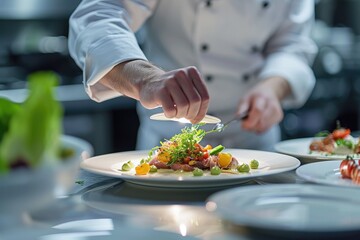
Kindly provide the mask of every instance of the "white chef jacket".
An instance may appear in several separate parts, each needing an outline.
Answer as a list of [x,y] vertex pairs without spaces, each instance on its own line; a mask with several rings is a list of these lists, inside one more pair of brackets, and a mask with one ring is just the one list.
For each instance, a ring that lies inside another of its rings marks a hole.
[[[287,79],[293,93],[281,102],[284,108],[293,108],[302,106],[312,91],[315,81],[310,65],[317,51],[316,47],[308,36],[314,17],[314,0],[95,0],[83,0],[70,19],[69,46],[71,56],[83,70],[85,89],[92,99],[99,102],[122,95],[98,83],[100,79],[117,64],[132,59],[141,59],[148,60],[166,70],[171,70],[192,65],[197,67],[206,80],[210,96],[209,112],[225,120],[230,118],[235,112],[240,98],[261,80],[273,76],[279,76]],[[258,149],[269,149],[280,137],[277,125],[262,135],[242,131],[238,124],[234,124],[221,134],[206,137],[209,142],[226,144],[230,147],[238,147]],[[159,144],[159,141],[170,137],[184,126],[175,127],[176,123],[171,122],[167,123],[149,120],[150,115],[161,110],[148,110],[138,106],[141,125],[139,130],[138,149],[148,149]],[[139,29],[143,30],[145,42],[140,49],[135,34]]]

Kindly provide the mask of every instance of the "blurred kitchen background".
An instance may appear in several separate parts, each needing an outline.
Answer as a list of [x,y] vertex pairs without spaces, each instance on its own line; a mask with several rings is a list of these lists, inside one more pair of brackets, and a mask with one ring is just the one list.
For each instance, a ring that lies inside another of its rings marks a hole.
[[[0,96],[6,96],[16,101],[21,101],[24,97],[24,91],[27,74],[39,70],[53,70],[61,77],[60,85],[57,90],[57,96],[65,108],[64,127],[65,134],[76,136],[87,140],[95,147],[95,154],[132,150],[135,148],[137,130],[139,123],[135,108],[135,101],[127,98],[119,98],[107,101],[100,104],[90,100],[83,89],[82,82],[82,73],[70,57],[67,49],[68,18],[81,0],[0,0]],[[332,130],[336,125],[336,120],[340,120],[342,126],[350,128],[355,131],[360,130],[360,110],[358,106],[360,102],[360,13],[360,0],[319,0],[316,5],[316,23],[313,30],[312,36],[318,45],[319,52],[313,66],[317,79],[315,88],[308,102],[301,109],[286,111],[285,118],[281,124],[283,139],[287,139],[312,136],[322,130]]]

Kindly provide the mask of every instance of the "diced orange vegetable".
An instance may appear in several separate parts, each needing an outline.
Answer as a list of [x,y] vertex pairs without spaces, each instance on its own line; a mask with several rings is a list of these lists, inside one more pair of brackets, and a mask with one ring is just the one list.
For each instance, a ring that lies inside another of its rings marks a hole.
[[225,168],[228,167],[232,159],[232,155],[229,153],[224,152],[220,152],[218,155],[219,159],[218,160],[219,165],[221,168]]
[[165,151],[163,151],[159,153],[157,157],[157,159],[161,162],[166,163],[170,161],[170,156],[169,152]]
[[148,174],[150,170],[150,166],[149,163],[145,163],[141,164],[135,167],[135,170],[137,175],[144,175]]
[[207,151],[212,149],[212,146],[210,145],[206,145],[203,149],[203,151]]

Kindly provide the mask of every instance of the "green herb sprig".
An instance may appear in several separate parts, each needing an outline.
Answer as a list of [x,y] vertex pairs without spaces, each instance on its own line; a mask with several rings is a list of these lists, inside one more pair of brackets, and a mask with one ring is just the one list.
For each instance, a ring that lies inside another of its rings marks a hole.
[[[190,154],[196,150],[196,144],[201,142],[204,137],[208,134],[216,131],[212,130],[206,131],[200,128],[206,123],[197,123],[199,124],[194,124],[190,126],[185,126],[181,131],[181,133],[175,135],[168,140],[163,141],[165,142],[160,142],[161,146],[157,146],[151,149],[149,152],[148,158],[142,160],[149,162],[156,151],[160,150],[162,151],[166,151],[169,153],[170,159],[166,165],[171,165],[189,156],[189,152]],[[198,153],[201,154],[203,153]]]

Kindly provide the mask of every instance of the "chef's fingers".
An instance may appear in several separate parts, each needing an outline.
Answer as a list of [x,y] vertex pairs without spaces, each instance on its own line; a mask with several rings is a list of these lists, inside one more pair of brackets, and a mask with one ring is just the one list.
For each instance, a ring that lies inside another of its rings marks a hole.
[[204,81],[201,77],[198,71],[195,67],[190,67],[188,70],[189,75],[200,97],[200,104],[198,108],[198,112],[196,116],[191,120],[192,123],[196,123],[200,121],[204,118],[207,111],[208,111],[209,103],[210,98],[208,90]]
[[186,112],[184,117],[190,120],[190,121],[197,117],[198,115],[201,103],[201,98],[199,93],[194,85],[193,81],[189,75],[186,69],[183,69],[183,70],[176,73],[176,78],[178,81],[178,83],[187,99],[189,104],[188,107],[187,112]]
[[239,103],[239,105],[236,115],[240,115],[246,113],[244,112],[248,112],[250,107],[249,104],[249,100],[246,98],[242,99]]
[[194,116],[190,115],[192,114],[196,116],[199,110],[199,105],[200,97],[193,85],[192,81],[189,77],[187,72],[186,69],[180,69],[174,76],[176,80],[179,87],[179,89],[174,91],[174,94],[178,94],[182,93],[184,97],[184,99],[179,99],[179,104],[181,104],[182,105],[178,105],[178,101],[176,101],[178,110],[177,117],[183,117],[188,119],[191,120]]
[[260,121],[259,121],[255,131],[258,133],[262,133],[266,131],[274,125],[279,123],[283,118],[284,114],[280,104],[276,101],[268,101],[267,106],[264,111]]
[[247,130],[250,131],[258,131],[258,127],[261,123],[263,114],[266,109],[266,99],[260,96],[259,96],[254,95],[249,98],[249,113],[247,119],[243,120],[242,123],[242,127]]
[[177,111],[175,103],[171,95],[171,92],[167,89],[169,88],[162,88],[157,94],[156,98],[157,98],[156,102],[158,102],[159,106],[162,106],[165,116],[169,118],[173,118],[176,117]]
[[174,74],[174,79],[173,81],[169,81],[166,85],[166,87],[170,93],[176,107],[177,112],[175,117],[180,118],[186,117],[189,108],[189,104],[190,104],[185,92],[183,91],[182,86],[184,83],[183,78],[184,80],[184,73],[182,70],[178,71]]

